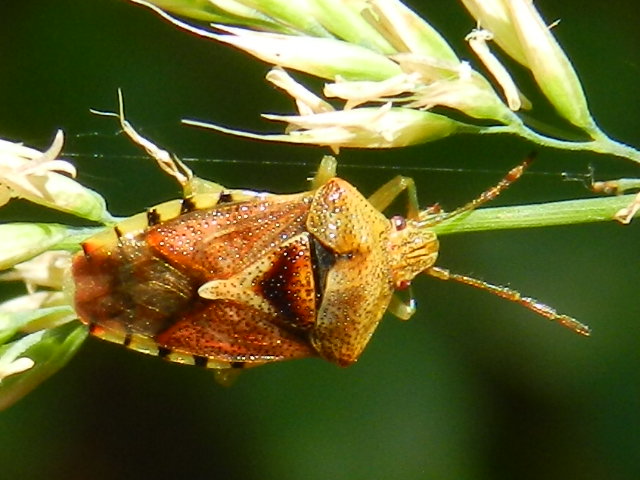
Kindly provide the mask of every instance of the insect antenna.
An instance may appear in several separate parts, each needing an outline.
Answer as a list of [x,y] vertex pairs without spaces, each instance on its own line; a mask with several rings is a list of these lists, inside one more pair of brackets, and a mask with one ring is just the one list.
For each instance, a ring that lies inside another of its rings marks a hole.
[[[586,336],[590,335],[590,328],[569,316],[559,313],[551,307],[533,298],[524,296],[519,292],[510,288],[493,284],[468,276],[451,272],[447,269],[435,266],[431,266],[422,272],[442,280],[453,280],[488,292],[516,303],[544,317],[576,332]],[[494,186],[486,190],[474,200],[450,212],[440,213],[438,208],[433,208],[422,211],[420,215],[420,227],[425,228],[431,227],[465,212],[473,210],[485,203],[494,199],[521,176],[534,159],[534,155],[529,155],[522,163],[511,170]]]
[[428,209],[421,212],[419,216],[420,223],[420,227],[424,228],[428,228],[466,212],[473,210],[486,203],[494,199],[513,183],[520,178],[526,169],[532,162],[535,156],[534,154],[530,154],[522,163],[512,169],[495,185],[486,190],[473,200],[462,206],[457,208],[452,211],[433,214],[434,209]]
[[520,292],[504,286],[495,285],[469,276],[453,273],[446,269],[433,266],[423,272],[427,274],[442,280],[451,280],[475,287],[519,304],[526,308],[575,332],[585,336],[590,336],[590,328],[572,317],[563,314],[559,314],[555,309],[533,298],[522,296]]

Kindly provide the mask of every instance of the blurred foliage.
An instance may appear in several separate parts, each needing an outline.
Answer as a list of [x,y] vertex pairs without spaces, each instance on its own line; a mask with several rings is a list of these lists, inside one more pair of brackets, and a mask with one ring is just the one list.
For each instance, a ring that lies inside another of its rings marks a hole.
[[[268,366],[245,373],[231,389],[217,386],[208,371],[171,364],[90,339],[67,367],[15,406],[0,414],[0,473],[7,479],[217,478],[234,479],[529,479],[550,478],[637,479],[640,475],[640,366],[637,286],[640,282],[637,256],[638,226],[623,227],[612,223],[528,231],[480,233],[443,239],[440,265],[520,289],[591,325],[594,337],[585,340],[512,304],[465,287],[426,278],[414,282],[420,311],[408,324],[388,316],[358,364],[343,370],[314,359]],[[65,150],[78,169],[81,182],[106,196],[115,215],[126,215],[178,195],[178,190],[120,134],[114,121],[89,114],[88,108],[114,110],[118,86],[126,93],[128,118],[149,137],[184,158],[199,158],[189,164],[198,174],[230,186],[286,192],[301,189],[325,150],[250,142],[181,126],[179,118],[202,118],[249,130],[266,131],[272,127],[260,120],[257,113],[291,111],[286,99],[263,82],[267,67],[235,51],[182,33],[141,8],[116,0],[42,2],[27,0],[0,4],[0,134],[46,148],[57,127],[67,132]],[[594,116],[608,133],[627,143],[639,145],[638,36],[635,2],[541,1],[537,3],[547,19],[562,18],[555,32],[581,75]],[[493,183],[530,151],[532,146],[514,138],[459,137],[408,149],[380,152],[342,151],[340,174],[368,193],[397,173],[415,176],[423,203],[441,202],[447,209],[462,203]],[[630,162],[590,154],[543,150],[533,170],[495,203],[512,204],[589,196],[579,182],[564,182],[560,172],[583,173],[592,164],[599,179],[638,175]],[[461,6],[449,0],[411,3],[469,58],[462,38],[474,25]],[[0,211],[0,220],[71,221],[16,201]]]

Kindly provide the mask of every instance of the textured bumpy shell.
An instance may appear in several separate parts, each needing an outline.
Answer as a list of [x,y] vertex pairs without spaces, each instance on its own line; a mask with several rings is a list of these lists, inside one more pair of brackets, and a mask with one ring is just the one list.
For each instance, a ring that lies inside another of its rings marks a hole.
[[313,201],[307,222],[308,231],[336,255],[335,263],[328,273],[323,293],[323,300],[319,310],[315,327],[312,332],[312,343],[323,357],[344,366],[356,361],[367,344],[389,304],[393,291],[392,277],[388,260],[388,244],[391,223],[378,211],[352,186],[343,180],[334,179],[319,190]]
[[235,191],[204,195],[161,204],[87,240],[73,262],[76,312],[96,336],[148,353],[156,354],[181,363],[193,363],[214,368],[227,368],[318,355],[341,366],[357,361],[388,305],[393,291],[386,251],[391,224],[356,189],[342,179],[334,178],[317,190],[288,196]]

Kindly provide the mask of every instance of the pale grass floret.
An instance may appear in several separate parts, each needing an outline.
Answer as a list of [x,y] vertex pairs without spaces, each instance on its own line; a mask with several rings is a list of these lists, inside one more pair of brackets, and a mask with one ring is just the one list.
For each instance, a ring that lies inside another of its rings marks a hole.
[[366,3],[371,12],[369,19],[397,50],[403,52],[409,52],[429,58],[458,63],[459,59],[449,44],[433,27],[414,12],[397,0],[368,0]]
[[618,221],[623,224],[629,224],[634,217],[640,210],[640,192],[634,198],[632,202],[627,206],[621,209],[615,214],[614,218]]
[[335,111],[332,105],[313,93],[303,85],[295,80],[283,69],[279,67],[274,67],[266,74],[266,80],[284,91],[294,99],[299,115],[309,115],[319,113]]
[[72,308],[70,297],[65,290],[70,281],[70,267],[72,254],[66,251],[50,251],[42,254],[28,261],[17,264],[13,269],[0,274],[0,281],[22,281],[25,285],[27,293],[0,303],[0,331],[12,330],[26,333],[54,327],[66,323],[75,318]]
[[15,356],[11,357],[5,354],[0,361],[0,383],[7,377],[20,373],[24,372],[32,368],[36,364],[33,360],[27,357],[22,357],[16,358]]
[[322,78],[334,79],[336,75],[341,74],[352,79],[374,78],[380,80],[390,77],[400,72],[396,64],[383,55],[366,48],[340,40],[329,38],[303,37],[254,31],[231,27],[215,26],[219,29],[227,33],[227,35],[216,35],[217,40],[237,47],[268,63],[292,69],[306,72]]
[[441,115],[405,108],[392,107],[391,102],[378,107],[355,108],[351,110],[344,110],[307,115],[262,115],[266,119],[288,123],[285,134],[257,134],[230,129],[205,122],[183,119],[183,123],[244,137],[272,141],[329,146],[336,154],[341,147],[364,148],[391,148],[410,145],[447,136],[468,126]]
[[27,311],[31,311],[46,307],[64,304],[65,298],[63,291],[45,290],[41,290],[19,296],[0,303],[0,331],[9,327],[4,315],[7,314]]
[[489,49],[487,42],[493,39],[493,34],[487,30],[475,29],[465,37],[470,46],[500,86],[507,101],[509,108],[513,111],[517,111],[521,108],[522,104],[518,90],[511,76],[503,65]]
[[39,290],[10,299],[0,304],[0,332],[6,333],[8,331],[27,333],[31,333],[65,324],[76,318],[75,314],[71,306],[71,301],[68,293],[61,290]]
[[61,241],[70,233],[66,226],[57,224],[45,224],[21,222],[22,223],[14,223],[0,224],[0,270],[7,269],[19,263],[30,259]]
[[23,281],[29,293],[34,293],[38,287],[43,287],[60,290],[62,289],[65,277],[68,274],[71,260],[71,254],[66,251],[55,250],[45,252],[30,260],[18,264],[14,266],[13,270],[0,274],[0,279],[6,281]]
[[[349,110],[365,103],[378,103],[390,101],[401,103],[414,100],[417,95],[422,99],[421,103],[422,109],[440,105],[459,109],[470,116],[503,120],[506,116],[504,103],[499,100],[490,84],[485,80],[466,63],[453,58],[440,58],[411,53],[393,55],[388,58],[367,49],[336,40],[277,35],[226,27],[225,31],[234,35],[217,36],[218,40],[241,48],[270,63],[302,71],[334,80],[323,87],[325,96],[345,100],[344,110]],[[443,83],[452,82],[450,92],[446,97],[439,93],[429,100],[424,97],[428,94],[427,88],[435,81],[443,82],[437,87],[441,93]],[[458,81],[466,76],[474,80],[468,84],[469,88],[460,88]],[[299,85],[295,88],[287,88],[288,93],[305,88]],[[409,60],[411,56],[416,59],[413,66]],[[412,68],[418,63],[420,68]],[[315,52],[311,57],[308,52]]]
[[101,196],[72,179],[76,173],[75,167],[67,161],[59,159],[64,141],[63,131],[58,130],[51,145],[44,153],[21,144],[0,139],[0,206],[5,204],[12,198],[19,197],[38,204],[92,220],[106,222],[113,220],[106,209],[104,200]]
[[493,38],[507,54],[530,70],[540,88],[550,102],[562,117],[593,135],[597,130],[589,111],[582,86],[571,63],[531,1],[527,0],[463,0],[464,4],[476,19],[481,27],[491,32]]
[[344,107],[345,110],[349,110],[359,105],[370,102],[378,102],[382,101],[388,97],[396,96],[401,94],[415,91],[417,89],[420,75],[416,72],[409,74],[403,73],[381,81],[348,81],[338,75],[334,83],[326,84],[323,90],[324,95],[330,98],[340,98],[346,100]]
[[[324,92],[326,97],[342,99],[344,105],[330,104],[288,78],[281,88],[293,97],[300,116],[329,113],[334,109],[346,111],[388,102],[406,109],[429,110],[440,106],[459,111],[463,116],[451,115],[446,110],[439,116],[459,119],[458,126],[448,133],[513,134],[543,146],[571,150],[586,150],[611,154],[640,162],[640,152],[608,137],[591,118],[580,82],[570,62],[550,31],[557,21],[548,27],[530,0],[461,0],[477,21],[478,30],[468,36],[471,46],[503,94],[504,101],[484,76],[459,59],[449,43],[430,24],[397,0],[305,0],[301,2],[240,0],[211,0],[201,4],[187,0],[130,0],[147,7],[178,27],[199,36],[234,46],[276,67],[299,71],[328,80]],[[330,146],[334,151],[342,147],[361,148],[392,148],[441,139],[443,132],[429,123],[436,118],[442,127],[441,118],[413,116],[416,124],[404,123],[409,131],[395,136],[397,143],[389,143],[388,130],[381,130],[383,137],[375,138],[365,129],[356,134],[338,123],[310,131],[289,124],[285,134],[259,135],[191,120],[185,123],[244,137],[272,141]],[[491,50],[490,38],[507,54],[527,68],[548,100],[562,117],[585,132],[590,140],[581,141],[550,136],[533,128],[534,122],[515,112],[531,108],[530,102],[519,90],[505,66]],[[168,12],[214,23],[211,29],[197,27],[174,17]],[[480,126],[474,119],[484,120]]]
[[404,72],[411,72],[420,76],[420,83],[408,97],[406,107],[426,110],[438,106],[444,106],[458,110],[474,118],[493,119],[508,123],[512,118],[512,113],[500,98],[487,80],[470,66],[468,62],[453,63],[435,60],[412,54],[398,54],[393,57],[399,64]]
[[20,197],[32,200],[37,203],[48,202],[52,200],[52,195],[47,189],[47,181],[51,178],[57,178],[56,172],[66,173],[72,177],[76,175],[75,167],[66,161],[57,159],[61,152],[64,141],[63,131],[58,130],[51,146],[43,152],[27,147],[19,143],[15,143],[0,139],[0,184],[2,188],[0,195],[0,205],[4,205],[13,197]]
[[[49,330],[69,322],[76,318],[67,296],[62,290],[64,283],[68,281],[71,253],[64,251],[51,251],[40,255],[29,261],[16,265],[13,270],[3,273],[0,280],[5,281],[24,281],[28,294],[11,299],[0,304],[0,333],[9,339],[19,332],[18,338],[2,346],[0,357],[0,384],[7,377],[28,371],[36,365],[36,360],[24,354],[41,342]],[[45,290],[36,290],[40,287],[45,287]]]
[[161,148],[138,133],[128,120],[126,120],[124,112],[124,101],[122,91],[118,88],[118,99],[119,109],[118,113],[110,112],[105,112],[91,109],[91,112],[98,115],[109,116],[118,118],[122,129],[127,136],[136,144],[143,148],[149,156],[155,159],[159,167],[166,173],[174,177],[182,185],[189,183],[193,177],[192,171],[179,159],[167,151]]
[[[429,25],[399,2],[335,2],[336,6],[349,11],[350,19],[361,28],[362,44],[368,45],[373,38],[383,37],[393,48],[378,46],[366,47],[335,38],[291,35],[218,25],[213,26],[218,32],[208,31],[182,22],[150,3],[135,0],[151,8],[172,23],[192,33],[237,47],[278,68],[269,73],[270,80],[293,97],[301,117],[265,115],[269,119],[289,122],[284,135],[258,135],[191,120],[185,123],[252,138],[329,146],[336,152],[342,147],[363,148],[392,148],[442,138],[446,121],[440,116],[411,115],[386,106],[383,116],[372,108],[352,113],[361,104],[391,102],[395,105],[417,101],[423,110],[438,105],[467,109],[463,112],[473,117],[505,119],[507,107],[499,100],[489,83],[472,79],[471,88],[461,88],[457,82],[463,74],[478,78],[478,73],[468,73],[471,67],[459,60],[447,42]],[[325,87],[325,96],[344,100],[343,115],[332,110],[339,108],[321,99],[283,72],[282,68],[300,71],[330,80]],[[410,65],[398,59],[404,54],[413,55],[432,67],[428,73],[422,68],[413,71]],[[428,99],[426,88],[433,81],[451,81],[452,87],[446,96],[442,94],[443,86],[439,85],[437,94]],[[326,27],[323,7],[317,2],[310,2],[314,7],[310,9],[317,21]],[[384,120],[393,119],[406,131]],[[354,125],[356,119],[374,124]],[[446,134],[454,133],[455,128],[450,128]],[[450,119],[450,127],[457,123]]]
[[511,57],[519,63],[524,65],[528,63],[509,13],[508,4],[511,0],[461,0],[464,5],[476,20],[480,28],[491,32],[496,43]]

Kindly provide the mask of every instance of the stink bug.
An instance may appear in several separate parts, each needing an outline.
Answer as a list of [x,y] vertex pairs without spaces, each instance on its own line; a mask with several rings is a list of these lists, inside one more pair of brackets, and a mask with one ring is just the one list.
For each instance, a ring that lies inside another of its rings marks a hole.
[[[585,335],[589,329],[581,323],[513,290],[454,273],[434,265],[440,248],[432,226],[492,199],[522,174],[528,161],[510,171],[503,180],[466,205],[446,214],[435,208],[418,211],[414,183],[403,176],[390,181],[367,199],[345,180],[335,177],[335,159],[325,157],[309,191],[286,195],[226,189],[216,184],[208,184],[209,193],[194,193],[177,200],[158,205],[86,240],[73,262],[76,312],[93,334],[143,352],[159,355],[169,360],[221,369],[258,365],[273,361],[316,356],[345,367],[358,359],[387,309],[401,318],[408,319],[415,309],[394,298],[394,290],[407,288],[414,277],[422,272],[441,279],[459,281],[502,296]],[[186,192],[200,189],[190,171],[180,162],[155,147],[148,149],[183,185]],[[406,190],[411,204],[407,218],[395,217],[388,219],[381,213],[396,196]],[[126,131],[135,138],[135,131],[121,118]]]
[[586,335],[588,331],[584,325],[506,287],[499,287],[434,266],[439,247],[436,235],[429,227],[491,199],[522,173],[525,164],[516,167],[498,184],[464,207],[449,213],[419,212],[414,218],[386,217],[378,210],[400,190],[413,187],[411,182],[401,176],[384,186],[367,201],[351,184],[334,176],[316,189],[292,195],[280,195],[223,189],[215,193],[200,194],[161,204],[85,241],[73,262],[76,312],[97,336],[176,361],[222,368],[318,355],[339,365],[349,365],[358,359],[387,308],[402,318],[409,318],[413,308],[392,300],[394,290],[405,288],[418,273],[459,281],[494,292]]

